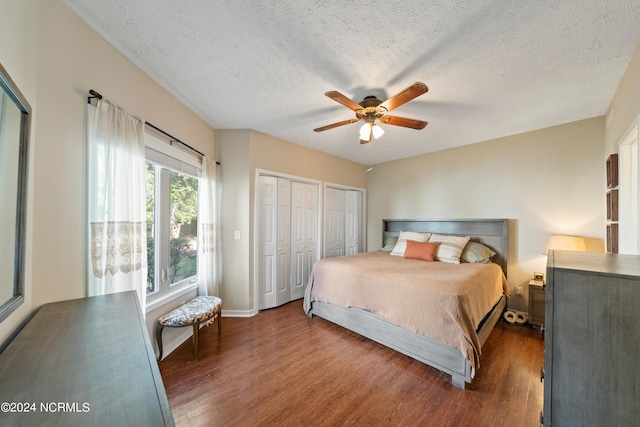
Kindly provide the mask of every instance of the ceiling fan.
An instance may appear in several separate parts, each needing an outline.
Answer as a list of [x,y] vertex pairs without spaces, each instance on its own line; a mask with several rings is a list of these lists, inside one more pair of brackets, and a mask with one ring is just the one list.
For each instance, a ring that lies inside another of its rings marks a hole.
[[315,133],[331,129],[363,120],[365,122],[360,131],[360,143],[363,144],[369,143],[374,136],[377,140],[385,131],[375,123],[377,119],[380,123],[421,130],[429,123],[425,121],[389,115],[387,113],[413,99],[427,92],[428,88],[424,83],[416,82],[400,92],[383,102],[379,100],[374,96],[367,96],[361,103],[356,103],[339,92],[335,91],[326,92],[325,95],[330,98],[352,110],[356,113],[356,117],[351,119],[335,123],[314,129]]

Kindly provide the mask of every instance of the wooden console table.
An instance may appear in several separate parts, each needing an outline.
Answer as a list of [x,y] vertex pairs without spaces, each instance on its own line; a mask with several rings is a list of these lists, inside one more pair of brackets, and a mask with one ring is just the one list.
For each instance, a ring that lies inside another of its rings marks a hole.
[[0,402],[3,406],[0,415],[0,425],[112,426],[136,425],[145,426],[171,426],[175,425],[135,291],[45,304],[0,355]]

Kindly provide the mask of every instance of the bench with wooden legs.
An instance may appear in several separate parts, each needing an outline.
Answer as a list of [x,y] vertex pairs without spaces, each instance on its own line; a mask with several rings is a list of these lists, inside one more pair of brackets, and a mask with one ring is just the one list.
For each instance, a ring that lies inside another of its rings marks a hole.
[[163,353],[162,340],[162,330],[166,327],[178,327],[193,326],[193,355],[194,361],[197,357],[198,339],[200,324],[205,323],[205,326],[210,326],[217,318],[218,322],[218,334],[221,334],[221,323],[220,314],[222,306],[222,300],[214,296],[199,296],[162,316],[157,320],[158,324],[156,331],[156,336],[159,352],[159,362],[162,358]]

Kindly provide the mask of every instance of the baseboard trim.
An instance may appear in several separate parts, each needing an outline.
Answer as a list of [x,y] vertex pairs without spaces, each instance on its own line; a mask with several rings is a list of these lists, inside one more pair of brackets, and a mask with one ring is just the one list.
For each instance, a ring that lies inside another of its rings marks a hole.
[[[187,341],[192,339],[192,335],[193,327],[185,327],[183,328],[165,328],[165,332],[170,330],[179,331],[178,335],[173,337],[168,340],[163,335],[163,360],[167,357],[181,345]],[[156,350],[155,355],[157,359],[159,355],[159,351]]]
[[225,310],[223,309],[221,313],[223,318],[224,317],[251,317],[255,315],[256,314],[254,310]]
[[[182,328],[165,328],[163,332],[166,335],[163,335],[163,360],[185,342],[192,339],[193,327],[184,327]],[[222,310],[221,317],[244,317],[246,318],[254,316],[256,313],[252,310]],[[180,332],[172,337],[167,337],[171,331],[178,331]],[[156,359],[159,355],[159,353],[156,349]],[[222,333],[224,333],[224,325],[223,323]],[[165,341],[165,337],[170,338]],[[202,328],[204,323],[199,326]],[[218,326],[212,325],[213,328]]]

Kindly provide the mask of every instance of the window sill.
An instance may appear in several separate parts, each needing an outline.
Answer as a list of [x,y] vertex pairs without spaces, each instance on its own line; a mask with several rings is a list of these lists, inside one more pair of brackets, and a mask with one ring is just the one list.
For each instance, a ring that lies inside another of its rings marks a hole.
[[192,283],[178,289],[173,290],[156,299],[147,302],[145,312],[148,313],[163,306],[164,305],[174,300],[179,298],[188,293],[198,289],[198,282]]

